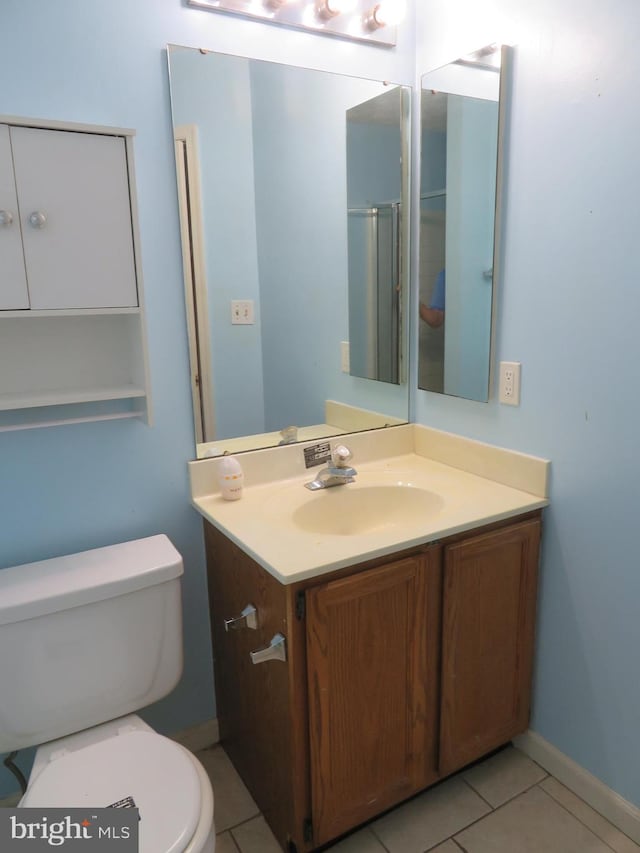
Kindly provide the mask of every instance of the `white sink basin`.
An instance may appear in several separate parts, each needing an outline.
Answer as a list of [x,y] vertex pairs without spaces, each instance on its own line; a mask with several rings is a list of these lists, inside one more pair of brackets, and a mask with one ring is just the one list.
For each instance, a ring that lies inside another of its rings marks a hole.
[[[297,459],[295,476],[286,476],[299,449],[294,446],[247,454],[242,463],[245,470],[245,491],[241,501],[225,501],[218,492],[207,493],[215,476],[215,460],[194,462],[194,469],[203,469],[197,481],[204,494],[194,496],[194,505],[213,524],[282,583],[289,584],[419,545],[547,505],[547,498],[539,496],[535,482],[530,493],[410,452],[360,461],[356,452],[353,456],[358,473],[355,482],[310,492],[304,485],[314,479],[315,470],[302,469],[302,460]],[[510,478],[511,467],[503,460],[492,464]],[[369,438],[383,441],[397,440],[383,430]],[[486,475],[492,465],[476,463]],[[397,427],[400,436],[405,427]],[[354,444],[362,436],[353,436]]]
[[332,487],[314,492],[312,498],[292,512],[291,521],[298,529],[309,533],[347,536],[360,535],[390,527],[424,521],[440,512],[444,504],[443,498],[436,493],[417,487],[396,484],[392,485],[375,485],[352,488],[348,485]]

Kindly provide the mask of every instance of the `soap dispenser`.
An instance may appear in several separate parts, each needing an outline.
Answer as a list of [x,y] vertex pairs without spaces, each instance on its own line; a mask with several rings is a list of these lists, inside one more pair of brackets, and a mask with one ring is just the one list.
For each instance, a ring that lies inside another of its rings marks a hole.
[[232,501],[242,498],[244,478],[242,468],[236,457],[232,456],[225,456],[218,462],[218,475],[221,495],[223,499]]

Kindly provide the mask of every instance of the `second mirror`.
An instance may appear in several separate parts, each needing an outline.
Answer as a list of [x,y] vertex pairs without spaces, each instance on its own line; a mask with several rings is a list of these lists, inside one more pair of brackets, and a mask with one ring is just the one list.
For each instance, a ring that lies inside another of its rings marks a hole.
[[486,402],[489,397],[493,301],[496,267],[496,213],[499,203],[497,188],[499,183],[505,67],[509,58],[510,48],[490,45],[423,76],[421,98],[420,263],[419,271],[420,315],[418,382],[420,389]]

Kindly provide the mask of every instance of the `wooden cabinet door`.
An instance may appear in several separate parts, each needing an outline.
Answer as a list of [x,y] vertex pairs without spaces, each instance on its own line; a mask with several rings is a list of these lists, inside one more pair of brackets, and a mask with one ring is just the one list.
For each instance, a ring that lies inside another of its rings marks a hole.
[[0,310],[12,310],[29,309],[29,304],[20,227],[20,220],[15,185],[9,130],[8,126],[0,124]]
[[21,221],[27,279],[32,309],[51,309],[129,307],[138,305],[133,248],[132,225],[125,142],[122,137],[25,127],[11,127],[10,132]]
[[318,586],[307,591],[307,650],[313,839],[317,847],[420,790],[436,778],[437,716],[437,664],[439,657],[440,548],[436,546],[426,553]]
[[530,708],[530,691],[534,638],[540,521],[533,520],[470,538],[445,548],[443,599],[440,770],[443,775],[459,768],[503,744],[527,728]]

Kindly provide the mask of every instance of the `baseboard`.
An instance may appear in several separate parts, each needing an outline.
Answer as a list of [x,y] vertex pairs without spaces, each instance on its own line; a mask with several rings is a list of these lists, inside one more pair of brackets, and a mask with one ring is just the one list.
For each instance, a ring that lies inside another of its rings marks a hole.
[[197,752],[219,742],[219,729],[217,719],[213,718],[202,723],[179,732],[170,737],[192,752]]
[[529,731],[513,739],[514,744],[559,781],[637,843],[640,843],[640,809],[625,799],[563,753],[537,733]]

